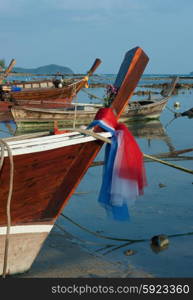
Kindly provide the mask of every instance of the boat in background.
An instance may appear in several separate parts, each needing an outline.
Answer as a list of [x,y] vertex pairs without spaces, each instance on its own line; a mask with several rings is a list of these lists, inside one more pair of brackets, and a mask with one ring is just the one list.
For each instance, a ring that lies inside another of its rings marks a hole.
[[[71,127],[75,127],[89,124],[92,120],[97,111],[103,105],[97,104],[91,104],[75,103],[68,109],[63,110],[55,109],[46,109],[33,107],[17,106],[13,106],[11,109],[12,117],[16,124],[18,129],[23,130],[21,129],[32,130],[32,132],[35,128],[40,131],[46,129],[53,129],[55,120],[58,122],[58,126],[66,128]],[[162,92],[163,96],[160,100],[156,99],[137,101],[132,101],[127,105],[125,110],[121,116],[121,121],[126,122],[141,121],[159,118],[167,103],[172,94],[178,80],[178,77],[174,77],[168,87],[166,91]]]
[[162,98],[158,99],[150,99],[138,101],[134,101],[130,102],[126,109],[126,110],[123,117],[124,121],[138,121],[148,119],[146,120],[153,119],[158,119],[163,111],[168,101],[171,97],[174,90],[178,81],[179,81],[179,77],[175,76],[174,76],[170,84],[168,84],[167,88],[162,91],[161,94],[162,94]]
[[10,118],[14,120],[18,129],[23,130],[33,131],[35,129],[40,131],[42,130],[53,129],[56,120],[59,128],[66,128],[75,127],[83,125],[88,125],[92,121],[98,110],[103,105],[97,104],[86,104],[75,104],[67,109],[47,109],[31,107],[19,106],[13,106],[11,109],[11,113]]
[[[110,137],[110,133],[104,132],[96,126],[94,132],[98,132],[98,137],[91,135],[91,133],[83,134],[77,131],[68,132],[54,135],[50,133],[25,135],[0,140],[0,144],[4,151],[1,151],[2,159],[2,167],[0,171],[0,271],[4,278],[8,274],[22,273],[28,270],[39,252],[42,245],[64,207],[83,177],[97,155],[103,144],[102,137]],[[118,74],[119,82],[119,90],[111,105],[117,119],[119,119],[135,89],[143,73],[149,59],[141,48],[137,47],[127,52]]]
[[31,88],[33,89],[28,88],[21,90],[18,86],[14,92],[11,86],[6,85],[2,85],[0,91],[0,95],[1,99],[0,104],[0,111],[2,106],[2,102],[8,101],[8,106],[18,105],[33,106],[31,107],[51,108],[68,107],[72,100],[78,93],[82,88],[88,85],[88,79],[95,71],[101,63],[101,59],[96,59],[92,66],[85,76],[80,79],[75,78],[67,84],[64,84],[61,88],[60,86],[56,87],[44,88]]

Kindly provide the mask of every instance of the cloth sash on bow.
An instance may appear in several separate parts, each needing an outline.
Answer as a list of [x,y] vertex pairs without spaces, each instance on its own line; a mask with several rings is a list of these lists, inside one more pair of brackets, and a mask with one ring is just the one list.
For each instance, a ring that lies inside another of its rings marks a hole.
[[134,138],[126,126],[122,123],[118,123],[114,114],[111,108],[103,108],[98,111],[93,122],[88,126],[88,130],[94,126],[98,126],[112,134],[111,144],[106,144],[105,155],[105,162],[103,172],[103,178],[98,201],[113,215],[115,219],[126,220],[129,218],[129,213],[128,209],[130,205],[135,199],[138,196],[143,194],[143,189],[146,184],[146,179],[143,159],[143,155]]

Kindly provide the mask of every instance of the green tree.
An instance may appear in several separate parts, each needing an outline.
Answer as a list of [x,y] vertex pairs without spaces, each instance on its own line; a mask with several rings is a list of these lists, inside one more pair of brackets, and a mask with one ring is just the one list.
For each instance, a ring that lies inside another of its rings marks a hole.
[[0,59],[0,67],[5,68],[5,60],[4,59]]

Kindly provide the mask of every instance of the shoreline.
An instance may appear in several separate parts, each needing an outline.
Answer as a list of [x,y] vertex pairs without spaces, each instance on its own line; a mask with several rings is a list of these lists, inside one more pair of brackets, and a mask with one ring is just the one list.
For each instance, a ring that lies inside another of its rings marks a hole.
[[127,267],[118,262],[114,263],[107,260],[103,257],[90,252],[85,249],[81,246],[74,243],[71,239],[72,239],[71,235],[66,232],[62,233],[56,230],[52,230],[45,242],[36,259],[30,269],[30,270],[25,273],[12,275],[12,277],[19,278],[150,278],[154,277],[153,275],[137,268],[129,264]]

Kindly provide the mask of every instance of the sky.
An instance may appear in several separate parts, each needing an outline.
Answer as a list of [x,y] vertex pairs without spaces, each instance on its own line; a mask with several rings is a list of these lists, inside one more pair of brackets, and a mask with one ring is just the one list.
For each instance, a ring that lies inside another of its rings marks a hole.
[[86,73],[96,58],[100,58],[102,62],[96,73],[117,73],[125,53],[132,48],[138,46],[144,50],[150,59],[145,71],[146,74],[189,74],[193,69],[193,0],[0,0],[0,59],[4,59],[7,66],[13,57],[17,60],[16,66],[29,68],[38,67],[49,64],[56,64],[69,67],[76,73]]

